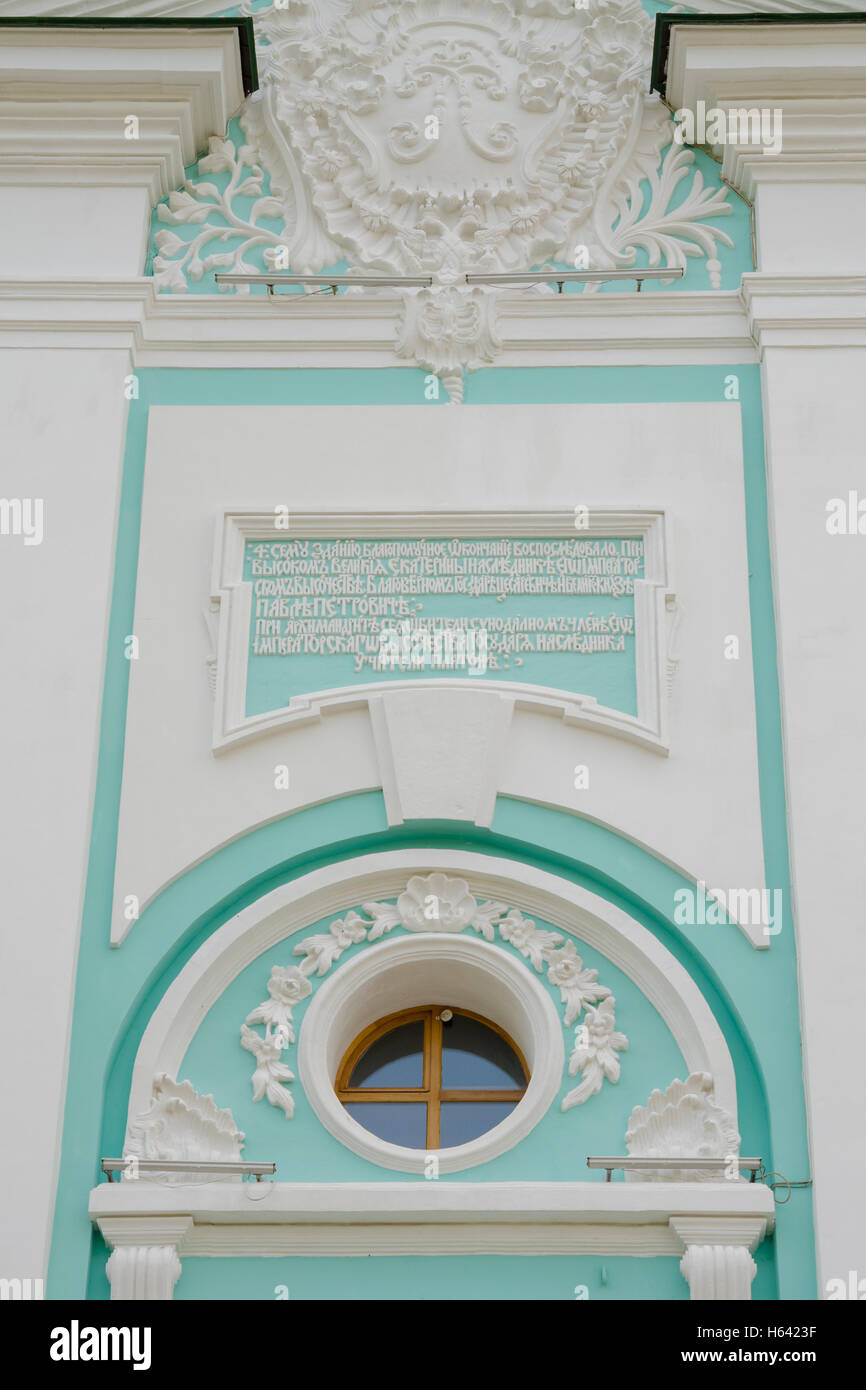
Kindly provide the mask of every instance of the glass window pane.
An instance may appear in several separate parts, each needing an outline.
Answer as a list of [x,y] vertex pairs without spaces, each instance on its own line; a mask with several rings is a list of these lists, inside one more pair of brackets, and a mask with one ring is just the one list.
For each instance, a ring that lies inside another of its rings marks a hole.
[[512,1049],[501,1035],[481,1022],[456,1013],[450,1022],[443,1024],[442,1033],[443,1046],[442,1077],[442,1089],[503,1089],[526,1086],[526,1081],[520,1061]]
[[391,1143],[417,1149],[426,1149],[427,1107],[425,1102],[402,1102],[346,1102],[345,1108],[352,1118],[372,1133]]
[[463,1102],[443,1102],[440,1111],[440,1148],[452,1147],[465,1143],[489,1131],[508,1116],[519,1102],[496,1102],[467,1101]]
[[421,1087],[423,1083],[423,1053],[424,1023],[421,1019],[398,1026],[372,1043],[356,1064],[349,1079],[349,1087],[369,1087],[379,1089],[387,1087]]

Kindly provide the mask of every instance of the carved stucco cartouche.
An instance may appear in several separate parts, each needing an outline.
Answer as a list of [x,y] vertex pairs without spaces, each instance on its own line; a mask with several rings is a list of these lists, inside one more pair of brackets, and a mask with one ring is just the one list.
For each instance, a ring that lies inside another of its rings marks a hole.
[[[387,0],[379,5],[297,0],[256,14],[261,86],[240,117],[247,145],[215,136],[196,176],[159,208],[154,273],[158,288],[179,291],[210,270],[257,271],[249,253],[259,251],[268,267],[312,275],[345,260],[350,272],[432,276],[432,287],[399,290],[404,305],[394,351],[442,378],[453,402],[462,399],[463,372],[495,362],[500,346],[495,317],[502,291],[464,284],[466,272],[519,272],[552,264],[596,269],[629,268],[641,250],[653,266],[683,267],[687,256],[705,256],[710,288],[721,283],[716,243],[732,239],[705,220],[730,213],[727,189],[705,187],[692,152],[672,142],[672,121],[657,97],[647,95],[653,26],[637,0],[595,0],[583,10],[568,0]],[[170,229],[181,224],[200,228],[189,241]],[[228,174],[223,188],[206,176]]]

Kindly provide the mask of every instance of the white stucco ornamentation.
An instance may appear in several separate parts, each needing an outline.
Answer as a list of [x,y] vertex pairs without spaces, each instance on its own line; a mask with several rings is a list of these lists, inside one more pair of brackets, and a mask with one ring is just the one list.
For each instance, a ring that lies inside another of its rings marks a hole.
[[[268,984],[269,998],[252,1011],[241,1028],[241,1045],[256,1056],[257,1066],[253,1076],[254,1100],[265,1096],[291,1119],[295,1106],[287,1085],[295,1076],[281,1060],[282,1051],[296,1039],[292,1023],[292,1007],[313,992],[308,976],[325,976],[345,951],[362,942],[375,942],[399,926],[410,933],[460,933],[469,927],[490,942],[511,945],[539,975],[546,966],[548,982],[558,988],[565,1008],[564,1023],[568,1028],[584,1009],[586,1022],[577,1030],[579,1041],[569,1060],[569,1075],[582,1074],[582,1082],[563,1099],[562,1110],[581,1104],[599,1091],[605,1079],[616,1083],[621,1072],[616,1052],[628,1048],[626,1036],[614,1030],[614,999],[607,987],[598,983],[598,971],[585,968],[573,942],[558,933],[539,928],[517,909],[499,901],[477,901],[465,880],[437,872],[413,876],[394,904],[373,901],[362,903],[366,919],[354,910],[330,924],[329,930],[304,939],[293,950],[304,958],[299,967],[273,966]],[[264,1024],[264,1037],[252,1029],[254,1024]]]
[[493,363],[501,346],[496,330],[497,291],[485,288],[451,285],[443,285],[425,289],[404,291],[404,311],[396,343],[396,355],[408,358],[441,378],[452,403],[462,403],[464,369],[471,371]]
[[600,1091],[605,1078],[615,1084],[619,1079],[621,1067],[617,1053],[628,1048],[628,1041],[624,1034],[615,1030],[615,999],[609,995],[596,1009],[587,1004],[585,1022],[577,1030],[576,1045],[569,1058],[568,1069],[570,1075],[581,1074],[581,1083],[565,1096],[561,1108],[565,1110],[581,1104]]
[[[282,1050],[296,1038],[292,1024],[294,1006],[311,994],[312,988],[304,972],[296,967],[273,966],[268,984],[269,998],[250,1013],[241,1029],[241,1045],[255,1056],[257,1065],[252,1077],[253,1099],[258,1102],[265,1094],[269,1101],[283,1110],[287,1119],[293,1115],[294,1101],[285,1084],[294,1080],[294,1075],[281,1060]],[[310,958],[322,974],[321,961],[328,958],[314,951]],[[317,938],[318,942],[334,940],[334,960],[341,949],[335,932],[332,938]],[[265,1036],[257,1034],[250,1025],[265,1024]],[[342,923],[335,923],[335,927],[342,928]]]
[[[179,1083],[163,1073],[155,1078],[150,1106],[129,1125],[122,1156],[130,1161],[124,1176],[137,1177],[135,1159],[201,1161],[240,1160],[245,1136],[237,1127],[229,1109],[218,1109],[212,1095],[200,1096],[188,1080]],[[148,1173],[149,1180],[190,1182],[190,1174]]]
[[[227,174],[225,189],[196,175],[157,210],[161,222],[202,225],[189,243],[168,228],[157,231],[154,273],[158,288],[179,291],[211,269],[254,272],[248,253],[261,247],[268,267],[311,275],[345,260],[352,272],[433,276],[432,287],[400,291],[405,306],[394,351],[443,378],[452,401],[462,400],[462,373],[493,362],[499,348],[495,318],[499,292],[462,284],[466,272],[516,272],[549,265],[598,269],[629,268],[643,250],[652,266],[684,266],[688,256],[705,256],[710,286],[721,284],[716,245],[734,243],[706,220],[730,213],[726,188],[706,189],[692,151],[672,143],[672,119],[656,97],[647,95],[653,27],[638,0],[598,0],[590,11],[565,0],[386,0],[377,6],[297,0],[290,6],[256,13],[261,86],[241,116],[246,145],[215,135],[198,174]],[[278,231],[261,224],[271,218],[283,221]],[[693,173],[684,198],[680,184]]]
[[[715,1102],[713,1077],[706,1073],[692,1073],[685,1082],[676,1079],[663,1092],[654,1089],[646,1106],[634,1107],[626,1135],[627,1151],[631,1157],[664,1158],[684,1156],[725,1158],[739,1154],[740,1136],[730,1114]],[[704,1170],[683,1168],[660,1173],[651,1169],[626,1171],[626,1181],[718,1181],[721,1174]]]
[[[259,245],[275,246],[280,243],[280,236],[257,225],[259,218],[275,218],[283,215],[283,206],[279,199],[263,193],[265,174],[252,147],[245,145],[239,148],[229,139],[214,136],[209,139],[209,154],[198,161],[199,174],[229,174],[228,181],[222,191],[211,181],[198,179],[170,195],[168,202],[159,204],[157,214],[159,221],[168,225],[155,233],[154,242],[159,253],[154,260],[154,278],[158,289],[187,290],[187,280],[198,281],[207,270],[226,270],[243,266],[246,252]],[[186,242],[170,229],[173,225],[201,225],[202,230]],[[211,246],[241,236],[241,242],[228,251],[210,250]],[[253,198],[254,202],[246,216],[240,214],[235,198]]]
[[[679,1267],[690,1287],[690,1301],[745,1301],[751,1299],[751,1286],[758,1268],[751,1254],[767,1233],[766,1218],[743,1216],[722,1222],[710,1215],[699,1216],[671,1216],[670,1227],[686,1248]],[[748,1191],[751,1184],[741,1184],[738,1191]]]
[[172,1299],[174,1288],[181,1274],[181,1265],[175,1246],[167,1243],[158,1245],[119,1245],[112,1252],[106,1264],[106,1270],[111,1288],[111,1299],[119,1301],[168,1301]]
[[[396,903],[412,877],[464,877],[480,909],[488,903],[511,902],[525,917],[549,923],[555,934],[583,943],[631,980],[658,1013],[684,1059],[687,1071],[712,1074],[718,1102],[735,1118],[737,1110],[736,1078],[726,1039],[693,979],[648,929],[604,899],[568,881],[511,860],[453,850],[444,863],[439,851],[412,849],[361,856],[321,867],[273,890],[239,912],[207,939],[165,992],[144,1033],[135,1059],[128,1106],[130,1124],[149,1105],[154,1074],[177,1074],[208,1010],[248,964],[271,958],[295,941],[310,944],[312,923],[347,919],[346,903]],[[349,1120],[332,1087],[340,1059],[362,1030],[392,1011],[425,1004],[440,996],[495,1022],[517,1041],[531,1069],[530,1089],[516,1110],[516,1129],[494,1133],[496,1153],[503,1152],[549,1110],[561,1089],[566,1060],[561,1017],[541,976],[501,935],[496,943],[479,930],[450,933],[434,930],[393,933],[354,952],[323,979],[307,1002],[298,1042],[298,1070],[307,1100],[343,1143],[352,1128],[357,1152],[398,1171],[418,1173],[418,1151],[381,1156],[368,1133]],[[468,1157],[442,1151],[442,1171],[456,1172],[479,1161],[477,1146]],[[359,923],[371,930],[366,907]],[[310,981],[318,967],[301,971]]]

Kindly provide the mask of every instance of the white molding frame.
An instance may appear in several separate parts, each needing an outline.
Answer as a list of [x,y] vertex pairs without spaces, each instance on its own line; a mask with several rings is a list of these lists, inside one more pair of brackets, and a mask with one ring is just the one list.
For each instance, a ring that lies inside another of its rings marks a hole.
[[585,943],[626,974],[659,1013],[680,1049],[688,1071],[709,1072],[713,1077],[716,1102],[737,1121],[736,1079],[731,1054],[712,1011],[691,976],[649,930],[599,896],[553,875],[517,862],[463,851],[401,850],[358,857],[319,869],[269,892],[220,927],[189,960],[162,997],[143,1034],[134,1063],[127,1121],[131,1126],[150,1103],[154,1077],[162,1073],[177,1078],[192,1039],[211,1006],[250,962],[278,947],[328,914],[338,915],[361,901],[399,896],[411,874],[439,871],[462,876],[476,898],[502,899]]
[[424,1175],[425,1151],[387,1143],[351,1117],[334,1092],[334,1074],[347,1048],[365,1027],[391,1012],[440,1000],[481,1014],[508,1031],[526,1057],[531,1079],[525,1095],[508,1117],[478,1138],[462,1145],[437,1150],[439,1173],[456,1172],[485,1163],[512,1148],[530,1133],[554,1102],[562,1083],[565,1055],[562,1024],[552,999],[528,964],[502,947],[474,937],[429,933],[379,942],[342,965],[316,990],[301,1026],[298,1053],[299,1077],[308,1101],[325,1128],[342,1144],[364,1159],[393,1170]]
[[[213,741],[214,753],[283,728],[307,724],[341,709],[371,708],[378,695],[397,691],[470,690],[507,697],[512,708],[559,716],[568,724],[619,736],[664,755],[668,754],[666,603],[674,598],[671,588],[671,549],[664,510],[590,506],[587,527],[575,532],[574,511],[392,512],[290,512],[290,530],[276,529],[274,510],[228,510],[218,519],[210,602],[220,608]],[[252,584],[242,580],[245,544],[249,540],[281,540],[312,537],[347,539],[532,536],[588,540],[613,536],[644,540],[644,579],[635,581],[635,665],[638,715],[632,716],[597,703],[593,697],[519,682],[443,677],[428,679],[369,682],[295,696],[287,706],[251,717],[245,716]]]
[[695,1217],[712,1230],[713,1239],[737,1244],[746,1239],[771,1233],[775,1219],[773,1193],[762,1184],[704,1183],[506,1182],[424,1182],[203,1184],[194,1188],[168,1190],[145,1182],[99,1185],[90,1191],[89,1215],[110,1245],[148,1245],[165,1239],[165,1228],[174,1213],[192,1220],[179,1240],[178,1252],[185,1257],[379,1256],[460,1254],[678,1256],[686,1245],[678,1225],[692,1238]]

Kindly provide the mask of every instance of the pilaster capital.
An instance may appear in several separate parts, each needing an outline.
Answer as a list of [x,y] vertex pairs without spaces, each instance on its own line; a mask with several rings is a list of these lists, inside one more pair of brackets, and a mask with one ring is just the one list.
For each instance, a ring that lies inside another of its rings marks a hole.
[[760,1216],[671,1216],[670,1228],[687,1249],[691,1245],[741,1246],[751,1253],[767,1234],[768,1224],[767,1218]]
[[719,1217],[703,1216],[689,1217],[671,1216],[670,1228],[686,1247],[679,1268],[689,1284],[691,1301],[726,1301],[751,1299],[751,1286],[757,1267],[751,1253],[767,1232],[767,1219],[762,1217]]
[[193,1226],[193,1218],[189,1215],[148,1215],[144,1216],[103,1216],[98,1219],[99,1228],[107,1244],[113,1249],[131,1246],[165,1246],[180,1247]]

